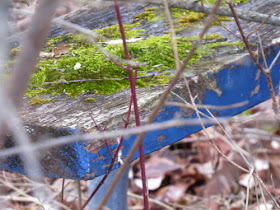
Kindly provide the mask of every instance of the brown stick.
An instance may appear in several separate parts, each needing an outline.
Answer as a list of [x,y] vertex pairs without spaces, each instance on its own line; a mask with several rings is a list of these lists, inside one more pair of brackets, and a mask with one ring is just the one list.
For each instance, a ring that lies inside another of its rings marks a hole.
[[10,78],[7,84],[6,89],[7,94],[16,107],[19,105],[29,81],[30,77],[34,70],[39,56],[40,49],[43,47],[45,39],[47,38],[48,32],[51,24],[51,20],[54,15],[55,11],[59,4],[60,0],[45,0],[40,2],[36,11],[32,18],[29,29],[25,35],[21,51],[16,62],[14,69]]

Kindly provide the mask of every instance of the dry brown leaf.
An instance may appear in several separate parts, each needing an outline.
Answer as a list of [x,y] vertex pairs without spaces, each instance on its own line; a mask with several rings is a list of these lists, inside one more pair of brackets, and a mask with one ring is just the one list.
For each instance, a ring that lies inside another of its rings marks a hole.
[[184,196],[186,191],[188,187],[189,186],[185,183],[178,183],[174,185],[169,185],[162,188],[156,193],[156,199],[164,202],[171,203],[169,202],[173,203],[178,201]]
[[52,50],[52,56],[53,58],[57,58],[62,56],[68,54],[70,49],[71,45],[58,45],[57,47]]

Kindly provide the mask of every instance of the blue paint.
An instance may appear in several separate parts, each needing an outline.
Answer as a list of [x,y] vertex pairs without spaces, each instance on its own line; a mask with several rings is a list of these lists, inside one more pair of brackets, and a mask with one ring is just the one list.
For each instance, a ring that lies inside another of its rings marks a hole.
[[[213,74],[208,74],[209,77],[215,77],[217,84],[217,88],[223,92],[220,96],[213,90],[207,90],[204,95],[203,100],[203,104],[214,105],[228,105],[248,100],[249,103],[241,107],[219,110],[212,109],[211,111],[221,117],[228,116],[233,116],[246,110],[257,104],[270,98],[270,93],[265,76],[262,72],[257,78],[258,70],[248,55],[243,60],[242,64],[238,64],[233,63]],[[44,171],[44,175],[50,177],[61,177],[73,179],[91,179],[95,176],[99,176],[105,173],[111,161],[111,158],[105,145],[95,153],[89,153],[86,149],[87,143],[76,142],[65,146],[58,147],[57,149],[60,154],[68,159],[57,163],[61,167],[48,171]],[[201,130],[201,126],[182,126],[180,127],[148,132],[143,141],[145,154],[148,154],[165,146],[173,143],[191,134]],[[186,113],[182,112],[179,107],[168,106],[164,106],[156,117],[155,122],[161,122],[175,118],[173,117],[187,118]],[[12,156],[7,163],[2,163],[0,169],[7,170],[25,174],[23,167],[17,156]],[[271,74],[276,94],[279,90],[280,72],[280,61],[277,61],[273,69]],[[124,157],[128,154],[136,138],[136,135],[124,139],[122,153]],[[270,55],[267,59],[267,63],[270,64],[279,49],[278,45],[270,48]],[[65,131],[71,134],[78,132],[77,130],[61,129],[60,132],[64,133]],[[111,150],[117,148],[117,144],[110,146]],[[257,93],[252,94],[258,85],[260,90],[255,92]],[[132,159],[138,158],[138,151]],[[118,163],[115,163],[114,168],[120,167]],[[178,101],[174,96],[173,101]],[[205,109],[200,111],[206,113]],[[194,113],[193,118],[196,117]]]

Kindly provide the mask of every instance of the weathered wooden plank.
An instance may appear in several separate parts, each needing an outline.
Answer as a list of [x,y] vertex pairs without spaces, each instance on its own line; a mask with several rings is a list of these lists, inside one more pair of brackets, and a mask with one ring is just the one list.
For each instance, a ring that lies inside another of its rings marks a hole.
[[[221,48],[215,58],[202,61],[189,69],[188,77],[191,73],[192,80],[190,84],[192,93],[197,96],[198,104],[227,105],[240,102],[249,101],[246,105],[236,108],[220,110],[210,110],[217,116],[233,116],[269,98],[270,94],[264,74],[260,72],[250,58],[248,54],[239,50]],[[81,94],[76,98],[72,98],[66,95],[56,96],[52,99],[59,99],[53,103],[36,106],[32,106],[28,103],[29,99],[24,98],[19,113],[35,141],[42,141],[48,137],[52,137],[71,134],[78,132],[97,132],[96,126],[88,114],[92,113],[98,125],[105,126],[109,129],[116,129],[123,126],[122,118],[125,118],[130,98],[130,90],[126,89],[108,96],[100,95],[94,95],[95,101],[90,103],[85,103],[84,99],[91,96],[91,94]],[[47,152],[41,151],[41,163],[45,177],[61,177],[73,179],[90,179],[105,173],[111,158],[102,140],[97,142],[79,142],[54,148]],[[148,154],[165,146],[173,143],[192,133],[201,130],[200,126],[183,126],[149,132],[144,139],[144,152]],[[146,118],[164,90],[163,86],[155,85],[150,89],[138,88],[137,92],[142,122]],[[160,122],[172,119],[176,117],[185,118],[195,118],[191,110],[172,106],[164,106],[154,122]],[[81,16],[81,20],[75,20],[82,25],[87,22],[86,14],[93,14],[104,15],[108,25],[113,24],[116,19],[110,20],[112,10],[99,12],[86,8],[78,12]],[[6,160],[2,160],[1,169],[25,173],[18,155]],[[266,25],[260,32],[266,43],[271,43],[272,39],[279,36],[279,32],[271,34],[271,26]],[[272,70],[273,84],[277,93],[279,89],[280,71],[279,73],[280,61],[278,61]],[[187,91],[183,82],[179,81],[173,91],[185,99],[189,99]],[[280,49],[278,45],[267,47],[266,52],[268,65]],[[122,152],[124,158],[132,146],[136,136],[132,136],[124,140]],[[233,36],[218,25],[210,29],[211,33],[223,33],[224,37],[234,40]],[[134,20],[129,17],[135,15],[129,13],[136,8],[128,10],[124,5],[122,13],[127,14],[125,21],[130,22]],[[117,146],[117,140],[112,138],[109,142],[113,151]],[[187,31],[182,35],[197,35],[198,30]],[[243,22],[246,28],[252,29],[256,25]],[[63,32],[60,28],[54,28],[53,33],[57,35]],[[169,101],[181,101],[174,96],[170,95]],[[97,28],[93,17],[90,28]],[[234,24],[229,22],[229,28],[236,31]],[[147,5],[140,5],[135,7],[140,11]],[[76,12],[74,16],[66,17],[72,21]],[[129,126],[134,126],[133,118]],[[117,162],[113,168],[120,167]],[[256,38],[249,41],[256,42]],[[7,147],[14,146],[8,143]],[[134,159],[138,157],[136,153]],[[98,23],[102,22],[99,18]]]

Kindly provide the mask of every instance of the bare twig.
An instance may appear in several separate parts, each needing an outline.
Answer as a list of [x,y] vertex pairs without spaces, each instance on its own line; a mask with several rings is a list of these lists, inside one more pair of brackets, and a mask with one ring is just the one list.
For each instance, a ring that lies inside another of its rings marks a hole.
[[[153,203],[159,206],[164,209],[169,210],[173,210],[175,209],[166,204],[155,199],[149,198],[149,202],[152,203]],[[142,196],[140,196],[136,194],[129,192],[128,191],[127,195],[132,198],[137,198],[135,199],[143,200]]]
[[[210,109],[221,110],[234,108],[239,107],[246,106],[244,105],[248,104],[248,101],[243,101],[245,102],[241,102],[233,104],[222,106],[206,105],[196,104],[196,107],[200,109]],[[193,106],[185,103],[173,102],[165,102],[165,105],[176,106],[182,107],[185,108],[193,108]]]
[[236,37],[236,38],[241,39],[243,39],[234,32],[227,27],[223,24],[222,23],[218,17],[216,15],[215,17],[218,22],[219,22],[220,26],[224,28],[224,29],[228,31]]
[[279,58],[280,54],[280,49],[275,57],[267,70],[268,72],[272,72],[271,71],[276,62]]
[[[47,85],[52,84],[63,84],[74,83],[85,82],[102,81],[119,81],[128,80],[131,78],[127,77],[123,77],[125,78],[111,78],[95,79],[91,79],[75,80],[68,80],[70,81],[63,80],[51,82],[45,82],[43,83]],[[154,74],[150,74],[146,75],[138,76],[137,79],[153,77],[157,75]]]
[[40,2],[36,11],[32,18],[29,29],[25,35],[23,42],[22,47],[9,80],[6,88],[7,94],[15,105],[17,107],[22,99],[22,97],[28,84],[30,77],[34,70],[37,62],[37,58],[39,57],[39,53],[44,44],[44,42],[47,37],[51,22],[52,17],[54,16],[55,10],[59,4],[60,0],[45,0]]
[[248,210],[249,197],[250,187],[250,183],[252,178],[253,178],[254,169],[253,166],[250,170],[249,175],[247,186],[246,195],[246,202],[245,209]]
[[267,21],[270,17],[272,15],[269,15],[256,29],[252,31],[247,35],[247,39],[249,39],[250,36],[254,33],[260,30],[260,29]]
[[[106,138],[115,138],[123,136],[130,136],[136,134],[140,134],[145,133],[151,131],[165,129],[172,127],[192,125],[200,125],[199,119],[175,119],[163,122],[143,125],[136,128],[120,129],[119,130],[107,131],[102,133],[92,134],[86,133],[88,134],[79,134],[48,139],[48,141],[34,143],[29,147],[15,147],[3,150],[2,149],[0,153],[0,157],[4,157],[20,153],[24,151],[30,152],[30,151],[50,148],[56,146],[64,145],[79,140],[83,141],[96,142]],[[248,121],[248,116],[237,116],[239,117],[228,118],[224,117],[220,118],[215,118],[221,123],[229,122]],[[257,116],[251,119],[255,122],[258,121],[266,122],[271,122],[271,116]],[[202,122],[206,124],[214,124],[217,122],[213,119],[202,119]]]
[[[98,50],[108,58],[106,59],[113,59],[113,60],[125,63],[129,62],[128,63],[132,66],[145,66],[148,64],[144,63],[140,63],[133,61],[128,61],[117,56],[108,51],[107,51],[99,45],[96,41],[96,39],[105,39],[106,41],[106,38],[93,31],[83,27],[76,24],[74,24],[65,20],[61,19],[61,17],[58,17],[54,19],[53,18],[52,23],[59,25],[64,28],[69,29],[71,29],[77,32],[85,35],[85,40],[95,45]],[[31,15],[34,14],[29,11],[24,10],[20,9],[14,9],[13,11],[20,14],[23,14],[31,16]]]
[[257,30],[258,41],[259,39],[259,44],[261,52],[261,56],[262,55],[266,70],[267,68],[268,70],[268,67],[266,59],[264,52],[263,44],[262,43],[259,32]]
[[[6,86],[5,94],[1,92],[1,102],[3,106],[8,105],[8,112],[1,108],[2,113],[1,115],[2,119],[1,136],[3,141],[8,128],[12,129],[16,140],[17,140],[17,144],[23,147],[29,147],[31,144],[29,138],[16,115],[16,108],[21,101],[30,77],[35,67],[40,50],[44,43],[44,41],[47,35],[51,20],[59,1],[53,0],[49,0],[40,2],[37,11],[34,15],[27,33],[24,39],[22,49],[19,55],[13,71]],[[28,152],[23,152],[25,158],[24,159],[25,168],[28,174],[35,176],[35,174],[40,177],[41,173],[39,162],[36,156],[36,151],[32,150],[29,154]],[[43,188],[34,191],[36,196],[44,202],[46,193]]]
[[163,2],[166,14],[167,14],[168,21],[170,28],[171,34],[172,46],[174,54],[176,65],[176,69],[179,70],[181,64],[180,63],[179,55],[178,54],[177,45],[176,34],[174,28],[174,26],[171,13],[169,9],[167,0],[163,0]]
[[62,182],[61,193],[61,202],[63,205],[64,201],[64,191],[65,185],[64,187],[65,182],[65,178],[62,178]]
[[273,109],[276,115],[277,117],[279,113],[279,106],[278,101],[277,101],[271,77],[270,72],[266,71],[258,61],[254,53],[251,48],[249,43],[245,35],[241,26],[236,12],[232,3],[228,3],[230,9],[234,17],[236,23],[241,35],[244,42],[247,48],[252,59],[259,69],[265,74],[270,92],[273,104]]
[[[0,41],[1,45],[0,50],[0,73],[2,78],[3,67],[7,59],[8,51],[8,36],[9,30],[8,32],[9,27],[8,20],[9,11],[10,1],[8,0],[2,0],[0,6]],[[3,79],[1,78],[0,78],[1,80]]]

